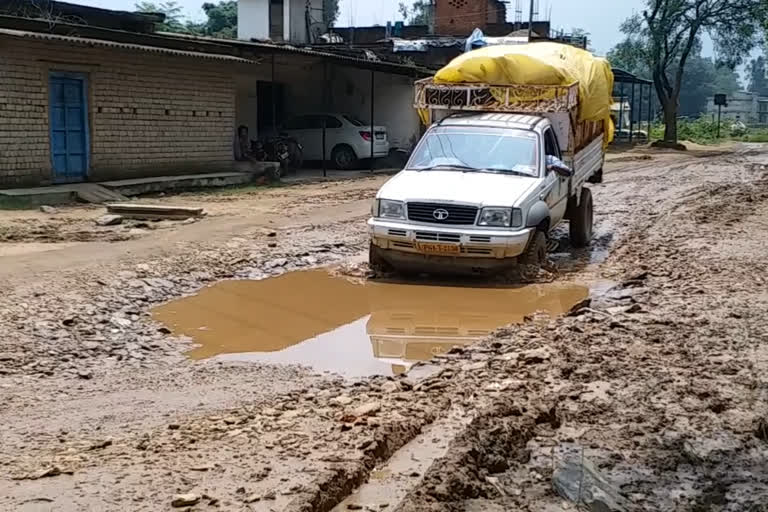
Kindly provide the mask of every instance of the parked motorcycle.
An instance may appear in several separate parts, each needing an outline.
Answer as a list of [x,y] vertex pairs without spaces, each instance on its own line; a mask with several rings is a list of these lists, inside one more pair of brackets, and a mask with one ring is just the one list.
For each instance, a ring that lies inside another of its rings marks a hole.
[[258,140],[253,142],[252,151],[257,160],[278,162],[280,165],[279,169],[272,173],[272,179],[278,179],[284,175],[291,173],[295,173],[303,164],[303,147],[295,138],[284,135],[280,135],[276,137],[269,137],[263,140]]

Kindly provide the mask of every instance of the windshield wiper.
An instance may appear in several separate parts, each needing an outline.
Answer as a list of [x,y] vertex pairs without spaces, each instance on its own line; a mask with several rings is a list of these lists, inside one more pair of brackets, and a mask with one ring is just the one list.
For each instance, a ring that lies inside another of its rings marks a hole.
[[482,170],[470,166],[458,164],[441,164],[428,167],[413,169],[419,171],[426,171],[439,169],[444,168],[451,169],[455,169],[465,171],[478,171]]
[[501,173],[508,174],[512,174],[525,177],[535,177],[529,173],[524,172],[512,169],[487,168],[482,169],[478,169],[478,171],[483,172]]

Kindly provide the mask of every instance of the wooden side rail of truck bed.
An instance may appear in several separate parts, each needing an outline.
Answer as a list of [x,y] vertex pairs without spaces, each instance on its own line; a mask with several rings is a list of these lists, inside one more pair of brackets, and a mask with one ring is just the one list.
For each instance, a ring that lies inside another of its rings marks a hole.
[[432,78],[416,81],[414,107],[418,109],[430,109],[513,113],[531,113],[570,112],[578,107],[579,89],[578,82],[565,86],[533,85],[498,85],[463,83],[450,84],[434,82]]

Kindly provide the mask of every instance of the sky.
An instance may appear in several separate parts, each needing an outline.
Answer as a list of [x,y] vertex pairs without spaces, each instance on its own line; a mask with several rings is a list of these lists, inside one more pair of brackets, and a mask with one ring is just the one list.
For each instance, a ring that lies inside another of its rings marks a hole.
[[[551,11],[552,28],[568,30],[581,27],[591,34],[591,44],[598,54],[604,54],[622,38],[618,25],[624,20],[642,7],[644,0],[615,0],[609,2],[605,0],[539,0],[540,19],[545,19]],[[359,26],[369,26],[375,24],[384,24],[388,21],[397,21],[403,19],[398,12],[398,5],[401,0],[340,0],[340,17],[336,25],[345,26],[352,24]],[[132,0],[68,0],[76,3],[120,10],[133,10],[136,2]],[[207,0],[176,0],[184,9],[187,16],[192,19],[200,19],[204,17],[200,6]],[[513,13],[509,13],[509,18],[513,20]],[[527,5],[527,1],[523,0],[522,4]]]

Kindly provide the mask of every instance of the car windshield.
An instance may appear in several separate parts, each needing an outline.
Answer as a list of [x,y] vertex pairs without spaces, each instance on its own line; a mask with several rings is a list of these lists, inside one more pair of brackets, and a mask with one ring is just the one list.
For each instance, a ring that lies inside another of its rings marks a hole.
[[355,126],[359,126],[358,127],[367,125],[366,124],[366,123],[355,117],[344,113],[343,117],[349,122]]
[[436,127],[428,132],[420,142],[410,159],[406,168],[412,170],[456,169],[463,171],[508,173],[537,177],[538,152],[537,135],[529,131],[487,128],[445,127]]

